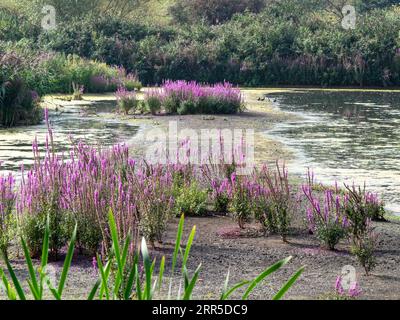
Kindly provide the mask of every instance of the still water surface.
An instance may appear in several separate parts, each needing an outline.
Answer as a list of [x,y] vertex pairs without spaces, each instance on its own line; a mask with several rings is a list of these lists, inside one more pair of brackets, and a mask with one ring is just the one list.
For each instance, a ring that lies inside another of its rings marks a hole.
[[281,124],[267,133],[286,144],[295,152],[297,160],[290,164],[291,170],[303,175],[308,166],[312,168],[320,182],[332,183],[336,180],[342,182],[363,184],[365,182],[370,190],[374,190],[381,194],[386,203],[388,208],[400,213],[400,92],[357,92],[341,91],[297,90],[292,92],[268,94],[268,98],[275,102],[275,106],[285,111],[296,113],[300,116],[300,120]]
[[[130,140],[137,132],[138,128],[125,122],[116,120],[112,115],[114,106],[104,103],[95,105],[71,107],[66,108],[65,112],[50,112],[50,120],[54,133],[55,143],[57,152],[67,152],[71,145],[71,140],[76,141],[82,139],[88,144],[94,146],[109,146],[117,143],[121,143]],[[47,130],[45,123],[35,126],[20,127],[9,129],[0,129],[0,174],[11,171],[18,172],[22,164],[27,167],[31,165],[33,160],[32,151],[32,141],[37,137],[40,149],[43,149],[45,145]]]

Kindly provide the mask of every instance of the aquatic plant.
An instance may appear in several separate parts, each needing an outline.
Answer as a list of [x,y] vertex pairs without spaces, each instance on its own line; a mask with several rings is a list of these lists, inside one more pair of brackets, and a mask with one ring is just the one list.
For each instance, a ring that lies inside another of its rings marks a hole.
[[121,85],[127,89],[129,91],[133,91],[135,90],[140,91],[142,87],[142,85],[137,75],[132,73],[129,73],[127,74],[121,78]]
[[211,181],[211,187],[212,191],[211,196],[214,202],[214,209],[216,212],[223,213],[227,213],[231,194],[232,194],[232,189],[230,181],[227,177],[221,181],[219,181],[215,179]]
[[10,242],[13,236],[15,217],[13,216],[16,200],[15,179],[12,174],[5,175],[7,176],[1,175],[0,178],[0,252],[7,256]]
[[252,213],[252,198],[250,181],[245,177],[241,176],[237,176],[234,172],[231,177],[231,183],[232,187],[230,205],[229,209],[234,216],[237,221],[240,228],[243,229],[245,228],[245,223],[248,222],[251,217]]
[[135,91],[128,91],[125,87],[121,86],[120,86],[115,94],[117,101],[119,107],[121,111],[123,111],[126,115],[132,110],[135,112],[138,105],[138,102]]
[[[20,125],[39,124],[43,116],[39,105],[40,99],[36,91],[30,90],[27,86],[25,82],[16,75],[10,79],[5,78],[3,79],[0,73],[0,126],[9,127]],[[0,63],[1,61],[1,54],[0,56]]]
[[366,228],[362,235],[352,238],[351,252],[356,256],[359,262],[364,269],[367,276],[369,275],[371,271],[375,268],[377,262],[375,255],[376,248],[378,244],[378,234],[375,232],[370,220],[367,220]]
[[146,91],[144,100],[150,112],[154,115],[161,111],[161,107],[163,102],[163,97],[162,92],[158,89],[148,89],[150,90]]
[[292,217],[296,209],[296,204],[293,198],[288,177],[288,172],[285,166],[286,165],[280,166],[279,162],[276,162],[276,169],[273,171],[266,166],[264,166],[258,175],[257,180],[262,182],[261,187],[256,185],[256,192],[255,197],[259,199],[255,203],[260,203],[260,199],[266,203],[261,205],[265,212],[259,212],[256,214],[259,221],[261,221],[263,226],[267,226],[268,230],[271,232],[279,234],[286,243],[290,228]]
[[302,186],[303,193],[308,201],[307,214],[307,220],[310,233],[315,234],[318,239],[330,250],[334,250],[337,245],[347,234],[348,220],[345,214],[344,204],[344,200],[338,189],[337,184],[336,185],[335,190],[327,189],[323,192],[323,196],[321,200],[319,196],[314,194],[314,187],[313,174],[308,170],[308,184]]
[[365,192],[364,196],[365,206],[368,213],[368,216],[374,221],[386,221],[385,216],[386,215],[386,211],[384,207],[384,202],[380,199],[378,194],[376,193],[369,192]]
[[73,90],[72,96],[72,100],[76,100],[78,101],[83,99],[84,87],[83,85],[78,84],[74,82],[72,82],[72,92]]
[[[167,113],[192,114],[198,113],[209,114],[232,114],[237,113],[243,110],[243,99],[239,88],[234,88],[233,85],[227,82],[213,85],[202,85],[194,81],[189,82],[181,80],[176,81],[167,80],[163,84],[158,94],[160,102],[161,100]],[[153,93],[153,100],[157,93]]]

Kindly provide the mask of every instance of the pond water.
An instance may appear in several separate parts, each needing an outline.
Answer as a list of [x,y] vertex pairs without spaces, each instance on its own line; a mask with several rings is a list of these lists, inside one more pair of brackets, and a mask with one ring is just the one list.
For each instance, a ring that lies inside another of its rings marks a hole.
[[[99,103],[97,104],[87,105],[69,106],[58,112],[49,112],[49,117],[54,133],[55,146],[58,152],[68,151],[71,145],[71,140],[76,141],[82,139],[88,144],[94,146],[108,146],[127,141],[137,133],[138,127],[122,121],[116,120],[112,115],[114,107],[111,103]],[[44,149],[46,138],[47,128],[44,122],[43,124],[34,126],[20,127],[9,129],[0,129],[0,174],[11,171],[18,172],[22,164],[28,168],[33,162],[32,141],[37,137],[40,149]]]
[[299,120],[280,124],[268,133],[288,146],[295,152],[296,160],[289,165],[290,169],[296,173],[305,174],[308,167],[312,168],[319,182],[332,183],[336,180],[340,182],[362,184],[366,183],[368,189],[380,193],[388,208],[400,214],[400,92],[381,92],[298,90],[284,93],[267,94],[269,98],[273,101],[276,107],[282,110],[299,114]]

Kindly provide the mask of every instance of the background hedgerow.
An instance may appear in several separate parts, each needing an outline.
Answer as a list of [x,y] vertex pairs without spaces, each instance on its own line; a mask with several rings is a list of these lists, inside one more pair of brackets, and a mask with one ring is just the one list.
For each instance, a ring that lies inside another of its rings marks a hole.
[[[278,1],[265,1],[253,0],[239,1],[215,0],[163,1],[163,5],[155,5],[149,10],[145,1],[140,1],[125,7],[124,13],[114,10],[103,11],[102,1],[88,5],[86,0],[73,5],[74,9],[66,10],[66,6],[56,1],[58,24],[57,31],[41,32],[41,14],[36,1],[11,1],[13,9],[1,6],[0,40],[4,42],[27,43],[37,50],[61,52],[67,55],[75,54],[85,58],[104,62],[110,65],[121,65],[130,72],[135,72],[145,85],[160,84],[165,79],[182,79],[210,83],[227,81],[245,86],[288,85],[339,86],[397,86],[400,80],[399,28],[400,20],[398,0],[364,1],[349,0],[347,4],[354,4],[357,15],[356,29],[347,31],[341,26],[342,12],[336,8],[344,6],[341,1],[290,0]],[[223,7],[223,11],[214,9]],[[160,12],[165,7],[170,9]]]

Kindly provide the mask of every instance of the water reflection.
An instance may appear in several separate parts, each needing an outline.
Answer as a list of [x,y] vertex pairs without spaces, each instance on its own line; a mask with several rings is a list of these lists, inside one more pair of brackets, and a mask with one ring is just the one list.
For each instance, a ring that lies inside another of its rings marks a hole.
[[382,194],[389,207],[400,213],[400,93],[392,92],[304,91],[270,94],[270,98],[276,99],[278,107],[286,111],[302,114],[302,120],[286,123],[278,126],[269,133],[280,139],[294,150],[298,156],[298,161],[292,165],[292,170],[303,174],[306,166],[312,166],[315,172],[325,181],[331,182],[336,179],[349,182],[354,181],[360,183],[366,182],[369,186]]

